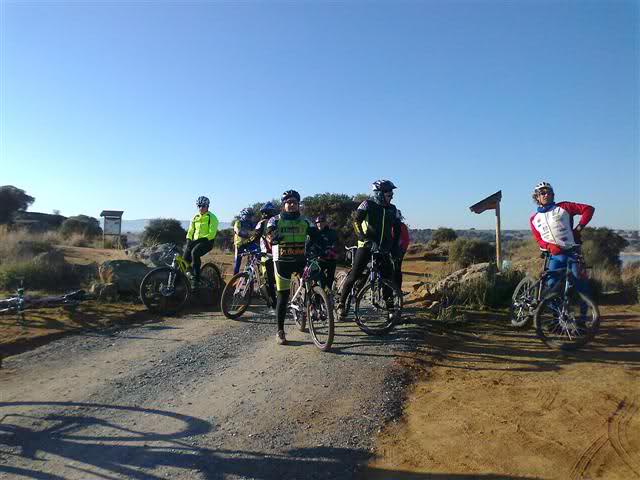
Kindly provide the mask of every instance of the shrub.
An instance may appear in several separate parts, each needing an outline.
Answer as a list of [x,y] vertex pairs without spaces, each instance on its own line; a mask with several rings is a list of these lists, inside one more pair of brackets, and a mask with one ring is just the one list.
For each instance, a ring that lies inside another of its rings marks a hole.
[[453,229],[449,228],[441,227],[434,231],[431,237],[431,241],[436,243],[449,242],[455,241],[458,238],[456,233]]
[[607,228],[602,227],[600,228],[586,228],[582,233],[583,244],[582,251],[587,265],[594,267],[599,267],[607,269],[619,269],[621,264],[619,256],[621,251],[629,244],[624,238]]
[[8,262],[19,259],[30,259],[34,256],[40,253],[51,251],[55,242],[53,237],[47,234],[37,234],[31,233],[25,230],[12,230],[5,226],[0,226],[0,262]]
[[59,291],[78,287],[82,280],[83,276],[79,267],[65,263],[58,265],[51,265],[31,260],[16,261],[0,265],[0,289],[5,290],[13,290],[20,286],[21,282],[24,282],[24,286],[29,290],[38,290]]
[[625,289],[629,292],[631,300],[636,302],[640,302],[640,261],[635,261],[628,264],[623,267],[621,277]]
[[141,242],[146,246],[148,246],[165,243],[174,243],[178,245],[184,244],[186,240],[186,232],[177,219],[168,219],[158,218],[156,219],[152,219],[145,228],[141,237]]
[[75,234],[81,235],[85,237],[94,237],[102,235],[102,229],[98,220],[92,217],[84,215],[77,215],[79,216],[70,217],[63,222],[59,231],[64,238],[68,238]]
[[449,250],[449,261],[459,267],[464,268],[472,264],[492,261],[495,256],[494,248],[489,242],[473,239],[458,238],[451,246]]
[[520,280],[524,277],[524,273],[517,270],[508,269],[502,272],[480,279],[459,284],[447,293],[448,301],[453,304],[481,308],[495,308],[506,307],[510,305],[513,293]]
[[11,223],[16,212],[25,210],[33,203],[35,199],[25,193],[25,191],[10,185],[0,186],[0,224]]

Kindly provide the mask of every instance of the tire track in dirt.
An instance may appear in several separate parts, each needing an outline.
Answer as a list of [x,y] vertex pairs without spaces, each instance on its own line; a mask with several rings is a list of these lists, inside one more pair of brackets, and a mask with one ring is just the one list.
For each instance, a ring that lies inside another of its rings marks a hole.
[[640,466],[630,453],[630,448],[628,444],[627,429],[630,422],[633,417],[638,411],[638,405],[635,400],[628,403],[623,399],[619,404],[617,410],[608,420],[608,438],[613,448],[622,461],[627,465],[637,478],[640,478]]

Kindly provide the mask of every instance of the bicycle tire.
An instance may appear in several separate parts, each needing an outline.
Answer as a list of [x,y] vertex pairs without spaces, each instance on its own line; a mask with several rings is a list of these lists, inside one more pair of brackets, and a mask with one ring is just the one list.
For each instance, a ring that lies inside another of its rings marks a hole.
[[585,294],[572,290],[566,298],[562,293],[552,293],[548,295],[541,301],[534,314],[534,323],[537,335],[549,348],[561,350],[575,350],[585,345],[593,339],[599,328],[600,320],[599,309],[593,300]]
[[334,325],[333,310],[329,299],[324,289],[317,285],[312,288],[307,304],[307,316],[310,331],[314,344],[322,351],[329,351],[333,342],[334,334]]
[[226,285],[222,294],[220,305],[223,313],[228,319],[235,319],[241,316],[247,309],[251,301],[253,290],[253,281],[247,272],[240,272],[232,277]]
[[537,281],[527,274],[517,285],[512,296],[509,312],[509,316],[511,324],[514,328],[524,329],[531,326],[534,312],[531,307],[534,306],[537,287]]
[[[355,321],[359,328],[368,335],[383,335],[391,331],[399,319],[402,309],[403,297],[397,286],[391,281],[383,278],[379,284],[375,282],[372,290],[372,284],[368,283],[357,293],[355,304]],[[384,290],[391,291],[392,303],[389,307],[388,298],[384,299]]]
[[[170,267],[157,267],[146,274],[140,285],[140,299],[149,311],[156,313],[162,313],[166,315],[172,315],[180,311],[191,296],[191,290],[189,281],[183,273]],[[176,275],[173,289],[168,291],[167,287],[170,273]]]
[[222,276],[218,267],[212,263],[206,263],[201,267],[200,282],[200,287],[197,289],[198,297],[204,305],[209,306],[218,305],[220,301],[222,290],[223,292],[223,283]]
[[[304,305],[304,292],[301,292],[301,295],[293,302],[289,301],[288,309],[292,316],[298,330],[302,332],[306,332],[306,311]],[[297,291],[299,287],[300,281],[297,275],[291,277],[290,290],[290,295],[294,295]]]

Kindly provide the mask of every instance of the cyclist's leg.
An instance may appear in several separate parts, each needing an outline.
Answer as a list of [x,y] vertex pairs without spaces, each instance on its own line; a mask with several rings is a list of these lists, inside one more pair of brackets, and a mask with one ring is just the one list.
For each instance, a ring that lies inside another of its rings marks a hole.
[[561,254],[557,255],[553,255],[549,258],[548,269],[550,271],[555,270],[559,270],[550,275],[547,281],[547,289],[552,290],[556,285],[561,277],[561,270],[566,268],[567,256],[568,255]]
[[404,254],[400,254],[402,255],[397,259],[396,259],[394,267],[394,282],[398,287],[402,292],[402,284],[403,280],[402,271],[402,265]]
[[331,291],[334,281],[337,262],[329,260],[331,261],[325,261],[323,266],[324,280],[326,283],[326,288]]
[[284,324],[286,313],[287,304],[290,294],[291,276],[295,269],[298,262],[274,262],[274,271],[277,294],[276,315],[277,325],[278,331],[284,330]]
[[356,281],[366,267],[371,257],[371,252],[369,248],[365,247],[361,247],[356,250],[354,256],[353,265],[351,270],[346,278],[342,287],[339,305],[344,306],[347,297]]
[[213,246],[213,242],[207,239],[199,239],[195,241],[191,251],[193,258],[192,266],[194,278],[195,281],[198,281],[200,277],[201,257],[203,256],[211,250]]
[[265,268],[266,272],[266,283],[268,292],[270,297],[272,301],[272,305],[275,306],[276,304],[275,280],[274,267],[274,263],[272,259],[267,259],[264,263]]
[[239,255],[244,252],[244,245],[239,245],[241,246],[235,246],[234,265],[234,275],[238,273],[239,273],[241,264],[242,257]]
[[191,240],[187,240],[183,253],[183,258],[189,263],[191,263],[192,259],[191,251],[193,247],[193,241]]

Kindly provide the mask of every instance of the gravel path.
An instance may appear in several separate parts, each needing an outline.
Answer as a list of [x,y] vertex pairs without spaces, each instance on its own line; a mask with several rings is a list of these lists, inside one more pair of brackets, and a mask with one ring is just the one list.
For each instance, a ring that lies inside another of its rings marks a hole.
[[258,308],[238,321],[230,321],[218,314],[194,314],[129,329],[73,336],[6,360],[0,375],[0,478],[71,479],[101,478],[168,479],[271,479],[352,478],[371,453],[373,436],[383,424],[398,415],[408,377],[396,360],[412,351],[421,334],[415,326],[402,326],[384,338],[367,337],[352,323],[338,323],[333,350],[325,354],[314,347],[309,335],[287,325],[289,346],[276,345],[273,315]]

